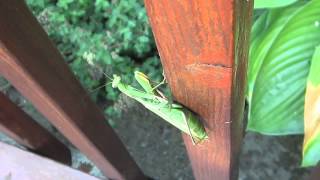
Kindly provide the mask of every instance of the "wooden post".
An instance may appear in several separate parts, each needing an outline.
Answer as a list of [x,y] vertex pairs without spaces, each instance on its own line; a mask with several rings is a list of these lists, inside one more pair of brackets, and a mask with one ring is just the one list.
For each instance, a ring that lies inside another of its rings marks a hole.
[[209,135],[208,141],[196,146],[192,145],[190,137],[184,136],[185,143],[196,179],[207,180],[222,180],[237,179],[238,165],[238,158],[243,136],[243,122],[244,100],[248,48],[251,25],[252,2],[247,0],[144,0],[165,73],[167,79],[174,96],[177,100],[203,117],[203,122]]
[[101,110],[91,100],[74,76],[58,51],[50,41],[47,35],[22,0],[2,0],[0,3],[0,73],[16,87],[26,98],[30,100],[39,111],[46,116],[49,121],[82,152],[90,158],[104,173],[108,178],[113,179],[143,180],[145,177],[140,170],[110,126],[109,127]]
[[12,102],[2,93],[0,93],[0,131],[12,138],[17,142],[29,149],[39,154],[53,159],[60,162],[67,164],[71,164],[71,153],[67,147],[62,143],[58,141],[55,137],[38,124],[29,116]]

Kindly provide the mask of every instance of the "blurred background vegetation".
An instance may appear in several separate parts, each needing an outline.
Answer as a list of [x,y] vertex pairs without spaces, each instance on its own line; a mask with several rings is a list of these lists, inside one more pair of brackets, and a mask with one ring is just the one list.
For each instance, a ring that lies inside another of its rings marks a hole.
[[112,117],[119,114],[111,105],[118,99],[119,92],[110,86],[100,87],[108,83],[109,79],[105,75],[120,74],[127,83],[132,83],[134,70],[140,70],[149,75],[154,80],[160,82],[162,77],[162,69],[151,30],[143,4],[143,0],[112,0],[108,1],[104,0],[26,0],[28,5],[48,34],[50,38],[58,48],[71,68],[82,84],[87,89],[94,100],[104,102],[106,114]]

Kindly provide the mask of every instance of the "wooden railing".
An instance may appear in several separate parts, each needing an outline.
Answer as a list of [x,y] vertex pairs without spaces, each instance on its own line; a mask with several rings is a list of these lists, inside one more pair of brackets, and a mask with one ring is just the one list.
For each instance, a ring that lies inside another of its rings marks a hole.
[[[238,158],[243,136],[244,122],[244,92],[246,81],[247,60],[252,11],[252,0],[145,0],[145,4],[167,79],[176,100],[193,110],[201,116],[206,129],[209,135],[209,140],[194,147],[189,137],[184,136],[184,140],[192,166],[195,178],[201,180],[234,180],[238,178]],[[143,180],[147,178],[133,160],[118,137],[105,121],[104,115],[92,101],[71,72],[58,51],[50,41],[47,35],[22,0],[2,0],[0,4],[0,73],[17,89],[74,145],[97,165],[105,175],[111,179]],[[4,95],[0,93],[0,129],[30,150],[66,164],[70,163],[70,153],[66,147],[33,121]]]
[[[22,0],[15,0],[5,1],[0,1],[0,73],[46,117],[66,138],[97,165],[106,176],[112,179],[130,179],[141,180],[146,179],[112,129],[105,121],[104,115],[94,102],[92,102],[87,94],[76,79],[64,61],[61,55],[49,39],[45,32]],[[31,139],[33,134],[25,132],[20,134],[25,136],[19,138]],[[29,130],[28,127],[19,127],[25,131],[36,131],[36,127]],[[43,142],[42,146],[51,146],[46,143],[54,140],[47,140]],[[61,147],[55,146],[59,151],[64,152]],[[36,144],[37,139],[34,139],[34,144]],[[37,128],[39,134],[41,130]],[[11,112],[10,109],[5,112]]]

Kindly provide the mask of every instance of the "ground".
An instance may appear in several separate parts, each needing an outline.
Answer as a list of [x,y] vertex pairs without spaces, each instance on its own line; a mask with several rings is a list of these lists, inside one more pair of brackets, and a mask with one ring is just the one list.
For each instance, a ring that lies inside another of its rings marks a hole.
[[[180,132],[147,110],[139,104],[123,95],[115,105],[115,107],[121,110],[121,117],[113,120],[115,130],[122,140],[131,154],[145,174],[155,179],[164,180],[190,180],[194,179],[187,155],[182,140]],[[301,136],[273,137],[265,136],[254,133],[247,133],[245,137],[240,160],[240,167],[239,180],[268,180],[272,179],[283,180],[302,180],[307,178],[310,170],[299,168],[302,138]],[[48,124],[48,122],[37,112],[29,106],[23,106],[27,103],[17,92],[12,89],[6,92],[13,101],[19,104],[39,122],[57,136],[61,137],[57,130]],[[98,169],[82,154],[71,146],[67,141],[66,142],[72,150],[73,158],[73,167],[85,171],[102,178],[102,176]],[[1,134],[0,139],[7,142],[12,143],[13,142]]]

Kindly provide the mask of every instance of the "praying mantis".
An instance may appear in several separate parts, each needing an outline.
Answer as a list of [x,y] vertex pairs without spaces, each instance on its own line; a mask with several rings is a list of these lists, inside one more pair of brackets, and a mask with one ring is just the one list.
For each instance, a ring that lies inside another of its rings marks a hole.
[[145,107],[165,120],[191,137],[193,144],[196,144],[208,138],[207,134],[204,128],[196,115],[195,115],[189,110],[180,104],[174,103],[171,104],[157,89],[158,86],[164,83],[164,81],[158,85],[153,88],[148,77],[141,72],[137,71],[134,74],[135,78],[140,85],[143,89],[143,91],[122,82],[120,76],[114,74],[112,81],[112,87],[119,89],[123,93],[139,102]]

